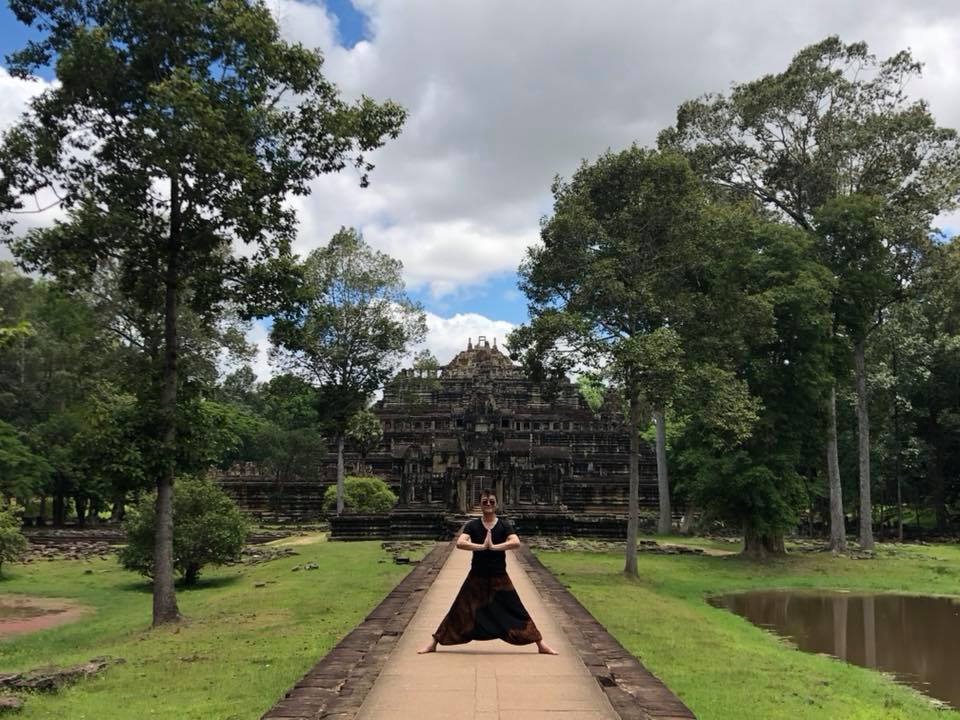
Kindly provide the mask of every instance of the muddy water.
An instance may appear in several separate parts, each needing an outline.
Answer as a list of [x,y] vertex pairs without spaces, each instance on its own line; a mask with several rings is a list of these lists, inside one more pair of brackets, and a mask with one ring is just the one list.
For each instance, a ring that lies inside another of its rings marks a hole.
[[777,591],[758,591],[709,598],[710,605],[732,611],[755,624],[790,639],[802,650],[815,653],[824,653],[861,666],[886,671],[929,695],[960,709],[960,598],[909,596],[900,595]]

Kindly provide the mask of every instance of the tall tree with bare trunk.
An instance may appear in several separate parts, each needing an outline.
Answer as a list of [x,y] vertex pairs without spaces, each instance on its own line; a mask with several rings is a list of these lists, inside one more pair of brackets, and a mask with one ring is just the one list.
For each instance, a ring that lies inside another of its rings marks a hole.
[[365,97],[350,105],[323,75],[321,53],[281,40],[276,22],[263,0],[67,0],[12,0],[11,9],[36,35],[8,59],[10,73],[25,79],[42,66],[53,65],[58,82],[33,99],[23,118],[4,133],[0,154],[0,205],[7,233],[17,232],[11,220],[35,205],[58,204],[66,217],[53,226],[29,232],[13,241],[12,249],[26,267],[52,274],[76,288],[91,284],[100,264],[113,264],[123,292],[158,315],[164,344],[149,378],[157,407],[155,427],[157,497],[153,621],[156,625],[179,618],[173,582],[171,502],[178,443],[178,406],[188,385],[181,372],[182,345],[181,314],[188,308],[201,322],[214,323],[228,305],[241,305],[251,314],[270,313],[289,283],[290,247],[296,231],[296,215],[287,202],[290,196],[308,194],[312,178],[355,164],[363,185],[371,166],[363,155],[399,132],[405,112],[392,102],[379,104]]
[[[679,106],[676,126],[661,133],[660,146],[684,152],[694,166],[724,194],[754,199],[808,232],[817,233],[816,213],[833,199],[856,195],[878,198],[893,230],[907,233],[897,241],[907,245],[940,213],[956,205],[960,183],[960,154],[955,130],[938,127],[925,101],[912,99],[906,92],[909,81],[919,76],[922,66],[905,50],[881,61],[869,52],[865,43],[844,44],[835,35],[799,51],[785,71],[733,86],[728,95],[708,95]],[[861,440],[860,480],[862,517],[867,527],[871,517],[866,376],[863,348],[853,349],[857,357],[858,416]],[[825,439],[832,508],[842,508],[839,478],[835,401],[823,403],[829,426]],[[831,542],[837,550],[844,544],[843,514],[831,513]],[[861,543],[870,548],[873,542],[870,528],[861,527]]]
[[[638,529],[639,433],[653,411],[662,425],[667,406],[679,387],[683,369],[683,350],[678,331],[693,308],[687,301],[702,256],[697,253],[704,229],[705,194],[685,159],[675,154],[654,152],[636,146],[618,153],[608,152],[592,163],[583,163],[570,181],[557,180],[553,185],[554,213],[542,223],[541,244],[530,248],[520,270],[521,286],[529,301],[531,322],[513,332],[508,341],[511,353],[537,374],[563,375],[578,366],[602,370],[621,393],[630,430],[628,525],[624,573],[636,576],[636,537]],[[668,532],[672,524],[662,432],[658,437],[660,511],[658,529]]]
[[351,417],[363,410],[370,398],[396,370],[410,348],[423,340],[426,333],[425,315],[421,307],[406,295],[399,261],[371,248],[355,229],[342,228],[327,245],[310,253],[302,265],[303,284],[296,304],[275,318],[271,334],[273,358],[287,370],[314,384],[322,397],[325,429],[335,434],[337,449],[337,515],[344,510],[344,440],[349,430]]

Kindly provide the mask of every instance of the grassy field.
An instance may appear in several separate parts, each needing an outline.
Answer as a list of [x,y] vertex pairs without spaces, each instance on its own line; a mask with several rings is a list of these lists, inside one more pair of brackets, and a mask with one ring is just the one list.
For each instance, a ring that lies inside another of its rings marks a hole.
[[[960,712],[938,709],[925,697],[879,673],[826,657],[804,653],[727,611],[710,607],[703,599],[712,594],[757,588],[799,588],[870,589],[919,593],[960,595],[960,546],[882,545],[873,560],[858,560],[821,553],[798,553],[781,560],[761,563],[737,557],[639,554],[639,581],[622,577],[623,558],[620,553],[538,552],[538,556],[613,635],[682,698],[701,720],[904,719],[960,720]],[[737,547],[700,541],[697,545],[729,550]],[[686,542],[675,537],[668,542]]]
[[[393,563],[377,542],[327,543],[322,536],[296,539],[298,555],[251,566],[234,566],[204,571],[198,588],[178,592],[179,607],[187,620],[172,627],[150,630],[151,594],[143,578],[122,570],[114,560],[40,562],[27,565],[4,565],[0,592],[67,598],[96,609],[94,615],[75,623],[0,642],[0,673],[50,664],[62,666],[103,655],[122,657],[127,661],[55,695],[31,695],[19,717],[100,720],[139,718],[218,719],[257,719],[274,701],[376,605],[410,569]],[[293,565],[315,562],[319,569],[291,572]]]

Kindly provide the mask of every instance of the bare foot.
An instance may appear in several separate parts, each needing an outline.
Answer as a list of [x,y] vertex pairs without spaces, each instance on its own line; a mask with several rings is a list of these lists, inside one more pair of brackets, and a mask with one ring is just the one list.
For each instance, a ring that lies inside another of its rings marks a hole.
[[433,640],[421,648],[416,652],[419,654],[423,654],[435,652],[437,647],[437,640]]
[[539,654],[558,655],[559,653],[544,642],[540,640],[537,644]]

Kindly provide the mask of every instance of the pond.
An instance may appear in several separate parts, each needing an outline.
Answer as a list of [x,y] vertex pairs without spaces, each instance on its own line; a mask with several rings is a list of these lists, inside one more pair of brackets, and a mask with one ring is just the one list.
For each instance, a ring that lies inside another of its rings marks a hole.
[[712,606],[731,611],[757,625],[789,639],[803,651],[828,654],[851,663],[892,673],[900,680],[960,710],[960,598],[832,592],[784,591],[755,591],[708,598]]
[[31,632],[74,621],[86,613],[88,609],[66,600],[16,595],[0,595],[0,639]]

